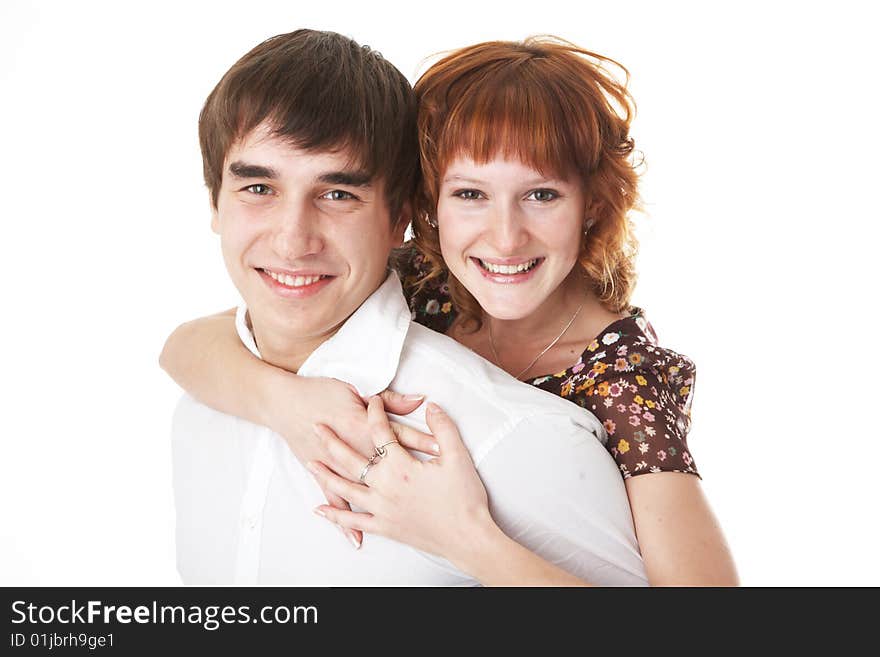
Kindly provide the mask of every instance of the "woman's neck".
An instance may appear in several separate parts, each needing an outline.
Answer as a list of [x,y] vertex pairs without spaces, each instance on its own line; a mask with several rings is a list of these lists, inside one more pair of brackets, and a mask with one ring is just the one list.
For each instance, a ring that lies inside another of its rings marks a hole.
[[566,282],[562,285],[528,316],[515,319],[500,319],[484,313],[482,318],[485,331],[491,331],[496,347],[504,344],[506,351],[520,349],[536,343],[548,343],[559,334],[562,329],[574,315],[587,302],[588,298],[585,287],[578,288]]
[[[514,320],[503,320],[484,314],[482,328],[470,336],[461,334],[453,335],[457,340],[515,376],[534,377],[546,372],[556,372],[573,365],[586,347],[604,328],[624,315],[607,310],[595,296],[589,292],[586,283],[580,280],[569,280],[528,316]],[[532,364],[534,359],[558,337],[558,341]]]

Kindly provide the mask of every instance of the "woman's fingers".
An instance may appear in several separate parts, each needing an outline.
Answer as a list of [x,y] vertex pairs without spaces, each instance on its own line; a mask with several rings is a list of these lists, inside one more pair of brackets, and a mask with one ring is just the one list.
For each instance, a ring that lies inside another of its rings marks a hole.
[[434,436],[430,434],[424,433],[413,428],[392,421],[390,424],[392,431],[400,444],[410,449],[437,456],[440,452],[440,448]]
[[328,502],[328,504],[341,510],[351,510],[350,505],[345,499],[333,492],[322,488],[322,490]]
[[322,505],[315,508],[314,512],[318,515],[325,518],[329,521],[338,525],[345,531],[352,531],[380,534],[378,524],[372,515],[368,513],[360,513],[349,511],[345,511],[326,505]]
[[[321,488],[325,496],[328,501],[330,506],[340,511],[351,512],[351,508],[348,502],[340,496],[328,490]],[[359,549],[363,540],[363,532],[355,529],[340,527],[342,531],[355,548]]]
[[461,439],[459,431],[450,417],[438,406],[432,402],[426,406],[426,420],[429,428],[432,432],[439,446],[444,458],[470,458],[470,454]]
[[367,411],[367,420],[374,446],[378,449],[398,451],[412,459],[400,445],[397,437],[392,429],[384,408],[382,400],[379,396],[374,396],[369,401]]
[[350,447],[335,434],[332,429],[322,424],[314,424],[315,433],[323,443],[337,472],[347,477],[352,481],[356,480],[368,460]]
[[387,389],[378,394],[381,399],[386,410],[391,413],[398,415],[406,415],[417,409],[424,399],[424,395],[406,395]]
[[314,476],[322,490],[329,491],[345,499],[350,503],[362,508],[369,508],[369,489],[365,486],[353,483],[332,471],[324,464],[318,461],[312,461],[307,464],[307,468]]

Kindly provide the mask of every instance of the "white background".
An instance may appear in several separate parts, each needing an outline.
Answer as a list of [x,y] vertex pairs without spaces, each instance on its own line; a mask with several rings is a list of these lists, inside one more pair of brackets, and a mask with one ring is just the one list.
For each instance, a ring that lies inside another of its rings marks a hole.
[[630,69],[639,113],[632,132],[649,165],[642,184],[648,215],[640,219],[642,247],[636,303],[646,308],[663,344],[688,354],[699,366],[690,445],[747,585],[880,585],[876,468],[878,355],[872,332],[876,315],[878,125],[876,25],[861,2],[810,3],[534,2],[530,3],[424,2],[403,9],[377,2],[229,2],[119,3],[7,2],[0,3],[0,257],[3,291],[0,441],[0,583],[47,585],[176,585],[168,428],[178,389],[156,366],[163,339],[181,321],[237,303],[211,232],[196,132],[198,110],[211,88],[238,57],[268,36],[302,27],[336,30],[378,49],[414,81],[431,53],[490,39],[518,39],[534,33],[554,33],[620,61]]

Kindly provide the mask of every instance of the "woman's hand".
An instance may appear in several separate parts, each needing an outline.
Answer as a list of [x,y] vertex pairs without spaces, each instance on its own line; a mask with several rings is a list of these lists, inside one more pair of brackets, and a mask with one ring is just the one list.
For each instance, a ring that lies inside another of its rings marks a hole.
[[[337,468],[341,466],[326,448],[324,443],[315,436],[313,429],[316,423],[322,424],[331,423],[337,428],[339,435],[355,454],[362,455],[364,461],[374,451],[365,403],[353,386],[335,379],[301,377],[284,372],[283,378],[274,389],[273,397],[267,405],[267,424],[284,438],[295,457],[304,465],[317,459]],[[379,395],[385,400],[391,412],[400,415],[409,414],[421,404],[423,397],[416,395],[403,395],[386,389]],[[428,453],[437,453],[435,438],[419,432],[408,432],[399,439],[406,447]],[[350,510],[349,503],[327,488],[321,487],[329,504],[342,510]],[[354,546],[359,547],[363,539],[362,531],[342,529]]]
[[[315,437],[314,424],[332,424],[338,437],[366,459],[373,452],[374,446],[371,440],[366,404],[352,385],[332,378],[300,377],[283,371],[279,385],[273,387],[272,397],[266,405],[267,411],[266,424],[285,439],[290,449],[301,463],[305,464],[313,460],[320,460],[334,464],[322,441]],[[423,397],[418,395],[404,395],[388,390],[379,393],[391,413],[405,415],[413,411],[421,404]],[[427,453],[435,453],[433,438],[417,432],[404,435],[405,446]]]
[[[258,359],[245,348],[237,334],[235,323],[235,308],[223,313],[187,322],[176,329],[167,340],[160,357],[160,364],[179,385],[203,403],[220,411],[269,427],[284,438],[291,450],[302,464],[318,459],[330,460],[330,456],[312,432],[315,423],[333,424],[343,439],[366,457],[372,452],[365,403],[352,386],[334,379],[301,377]],[[410,413],[420,405],[423,397],[415,395],[404,396],[388,390],[381,393],[390,412],[402,415]],[[425,440],[420,433],[408,447],[433,454],[434,439]],[[329,503],[349,509],[348,503],[325,490]],[[357,545],[363,539],[359,531],[348,536]]]
[[430,437],[412,429],[388,422],[381,398],[373,397],[368,404],[368,417],[373,447],[384,449],[386,456],[376,459],[367,470],[362,483],[356,483],[367,464],[367,459],[347,445],[328,426],[318,425],[314,428],[332,459],[328,462],[314,462],[307,464],[322,488],[365,510],[358,513],[328,506],[319,506],[315,512],[342,527],[381,535],[453,561],[457,558],[456,552],[469,545],[469,539],[495,525],[489,513],[487,494],[454,423],[439,407],[430,403],[426,410],[427,423],[439,445],[441,457],[423,461],[415,459],[402,446],[408,443],[428,441]]
[[[315,429],[337,466],[332,468],[323,463],[310,462],[307,466],[323,488],[365,511],[357,513],[323,505],[314,511],[347,531],[356,530],[381,535],[446,559],[485,586],[580,586],[588,584],[537,555],[505,535],[491,517],[485,488],[452,420],[433,403],[426,408],[427,423],[438,443],[441,456],[425,461],[415,459],[395,441],[428,440],[430,436],[388,421],[381,399],[374,397],[369,402],[368,415],[374,449],[384,451],[385,457],[376,457],[364,475],[362,483],[352,483],[363,473],[368,461],[345,444],[327,426],[317,425]],[[422,439],[409,439],[409,434],[419,434]]]

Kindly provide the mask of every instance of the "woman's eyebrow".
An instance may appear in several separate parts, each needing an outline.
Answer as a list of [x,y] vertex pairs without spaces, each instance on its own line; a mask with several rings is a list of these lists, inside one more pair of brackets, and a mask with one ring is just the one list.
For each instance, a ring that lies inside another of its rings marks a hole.
[[[562,184],[566,181],[556,177],[548,177],[544,178],[535,178],[519,182],[523,187],[531,187],[550,184]],[[449,184],[463,184],[484,185],[488,184],[485,181],[460,175],[453,175],[445,177],[443,182]]]
[[463,183],[479,185],[484,185],[485,181],[480,180],[473,178],[457,175],[451,175],[444,178],[444,183]]
[[279,176],[276,170],[270,167],[248,163],[240,161],[234,161],[229,166],[229,171],[234,177],[242,179],[254,178],[273,179],[277,179]]

